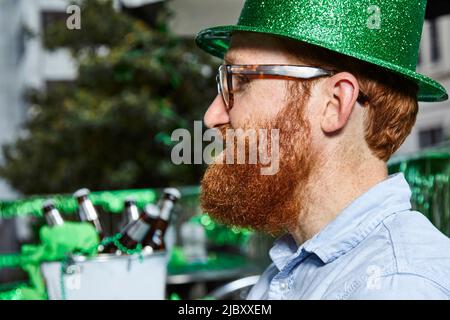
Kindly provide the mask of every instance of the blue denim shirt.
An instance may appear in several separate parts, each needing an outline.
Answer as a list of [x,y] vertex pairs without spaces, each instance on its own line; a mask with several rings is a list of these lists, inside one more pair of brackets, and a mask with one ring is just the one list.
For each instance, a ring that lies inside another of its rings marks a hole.
[[411,193],[410,188],[402,173],[397,173],[380,182],[350,204],[330,223],[316,235],[298,247],[291,236],[287,235],[277,240],[270,252],[272,263],[260,278],[249,294],[248,299],[450,299],[450,239],[434,227],[424,215],[411,209],[410,197]]

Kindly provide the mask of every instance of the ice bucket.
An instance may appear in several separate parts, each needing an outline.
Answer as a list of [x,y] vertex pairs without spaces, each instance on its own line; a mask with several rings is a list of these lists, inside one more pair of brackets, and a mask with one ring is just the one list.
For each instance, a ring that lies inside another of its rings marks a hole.
[[66,299],[71,300],[160,300],[165,299],[165,293],[167,266],[167,257],[165,253],[152,253],[154,254],[130,255],[121,256],[106,254],[91,258],[83,256],[73,256],[63,266],[61,262],[51,262],[42,264],[41,269],[46,285],[49,299],[54,300]]

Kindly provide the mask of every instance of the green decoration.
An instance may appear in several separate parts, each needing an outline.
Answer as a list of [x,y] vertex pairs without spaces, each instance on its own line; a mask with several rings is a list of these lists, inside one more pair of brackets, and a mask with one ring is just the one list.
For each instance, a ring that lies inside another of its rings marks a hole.
[[[0,218],[7,219],[13,218],[19,216],[42,216],[42,205],[44,201],[50,198],[54,199],[57,208],[64,214],[71,214],[77,211],[78,205],[72,195],[65,195],[55,194],[57,195],[39,196],[33,196],[26,198],[13,201],[0,201]],[[89,197],[95,206],[100,207],[104,210],[111,213],[122,213],[125,199],[130,196],[135,198],[138,206],[141,210],[149,203],[155,203],[162,189],[132,189],[130,190],[98,191],[94,191],[90,193]],[[182,195],[183,200],[190,201],[194,199],[196,201],[200,191],[199,186],[188,186],[178,188]]]
[[226,246],[224,245],[232,246],[241,247],[245,246],[253,233],[253,231],[245,228],[231,227],[215,222],[207,213],[202,215],[197,215],[191,218],[190,221],[196,223],[201,224],[205,229],[208,240],[212,243],[219,246]]
[[172,250],[168,265],[168,274],[173,275],[190,273],[195,272],[219,270],[236,269],[248,265],[248,261],[246,257],[242,255],[231,254],[227,253],[218,253],[212,252],[208,253],[207,260],[206,262],[197,262],[189,263],[186,258],[181,247],[175,246]]
[[27,285],[20,285],[15,288],[11,290],[2,292],[0,292],[0,301],[3,300],[40,300],[44,299],[42,295],[33,288],[32,288]]
[[426,0],[405,0],[401,1],[385,0],[336,0],[332,1],[314,0],[246,0],[237,25],[220,26],[204,30],[199,33],[196,39],[198,46],[212,55],[223,58],[230,45],[230,37],[234,31],[256,32],[285,37],[315,45],[371,63],[394,72],[416,83],[419,87],[419,100],[432,102],[448,100],[448,96],[444,87],[430,78],[415,72],[418,59],[419,48],[426,6]]
[[98,234],[92,225],[88,223],[81,223],[65,222],[64,225],[52,228],[45,226],[40,229],[40,233],[41,245],[23,245],[22,250],[20,255],[14,255],[0,256],[0,268],[20,267],[29,274],[29,285],[21,285],[13,289],[6,292],[0,293],[0,299],[9,299],[39,300],[47,298],[45,285],[40,270],[40,266],[43,262],[56,261],[62,261],[69,253],[78,253],[90,256],[96,255],[99,242]]
[[140,254],[142,253],[142,244],[137,244],[135,248],[131,249],[129,249],[123,246],[119,241],[122,236],[123,235],[119,233],[112,237],[106,238],[101,242],[101,246],[105,246],[111,243],[115,243],[113,244],[123,253],[127,255]]
[[450,146],[445,145],[429,149],[410,156],[399,156],[392,159],[389,163],[389,173],[399,172],[403,172],[411,188],[412,194],[411,199],[413,208],[422,213],[438,228],[444,233],[450,236]]
[[8,254],[6,255],[0,255],[0,268],[13,268],[21,265],[21,255],[19,254]]
[[[63,213],[75,213],[78,207],[76,201],[72,195],[50,195],[48,196],[36,196],[14,201],[0,201],[0,218],[8,219],[17,216],[26,216],[30,215],[37,216],[42,216],[42,205],[45,200],[51,198],[55,200],[56,207]],[[106,211],[113,213],[119,213],[123,211],[124,201],[129,195],[135,198],[137,202],[137,206],[141,209],[148,203],[154,203],[157,198],[157,191],[150,189],[137,189],[135,190],[101,191],[97,192],[91,192],[89,197],[95,206],[101,207]]]
[[180,296],[176,293],[172,293],[169,298],[169,300],[182,300]]

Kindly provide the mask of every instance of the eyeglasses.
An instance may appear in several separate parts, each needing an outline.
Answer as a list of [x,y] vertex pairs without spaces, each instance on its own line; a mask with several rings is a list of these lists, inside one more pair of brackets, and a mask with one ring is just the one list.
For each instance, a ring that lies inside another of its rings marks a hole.
[[[221,65],[218,70],[218,73],[216,77],[218,92],[222,97],[228,111],[233,107],[234,101],[234,96],[242,82],[249,81],[247,80],[237,79],[237,76],[245,76],[249,78],[260,79],[269,79],[267,78],[289,80],[302,79],[306,80],[329,76],[331,76],[337,73],[337,71],[308,66],[290,65]],[[357,100],[365,103],[369,99],[364,93],[360,92],[360,95]]]

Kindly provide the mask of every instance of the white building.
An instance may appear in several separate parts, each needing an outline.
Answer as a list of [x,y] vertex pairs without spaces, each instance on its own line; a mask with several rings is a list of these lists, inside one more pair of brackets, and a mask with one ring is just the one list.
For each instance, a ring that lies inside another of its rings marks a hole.
[[[0,145],[14,140],[20,132],[20,126],[26,117],[26,104],[23,98],[23,94],[27,88],[45,88],[46,84],[55,81],[70,81],[76,77],[76,67],[67,51],[62,49],[54,52],[49,52],[43,49],[39,35],[42,34],[44,22],[56,14],[65,13],[67,5],[64,0],[0,0],[0,27],[2,31],[0,38]],[[8,199],[16,196],[15,192],[3,182],[0,182],[0,199]],[[30,32],[38,36],[30,38],[27,34]]]
[[187,37],[192,37],[201,30],[211,26],[234,24],[237,22],[240,12],[245,1],[243,0],[172,0],[169,4],[176,17],[172,21],[172,30],[179,35]]
[[[20,48],[20,37],[18,36],[20,32],[20,11],[15,0],[9,0],[0,2],[0,30],[2,30],[2,35],[0,38],[0,145],[15,138],[19,122],[23,119],[25,106],[23,105],[20,93],[16,86],[18,81],[17,70],[19,64]],[[2,198],[7,198],[13,196],[13,192],[4,182],[0,182],[0,194]]]
[[[420,55],[421,55],[418,71],[419,72],[429,76],[442,84],[450,95],[450,13],[430,21],[426,21],[423,30]],[[416,152],[416,151],[447,140],[450,136],[450,100],[439,103],[421,103],[419,109],[419,113],[416,124],[411,134],[407,139],[398,152],[398,154],[407,154]]]

